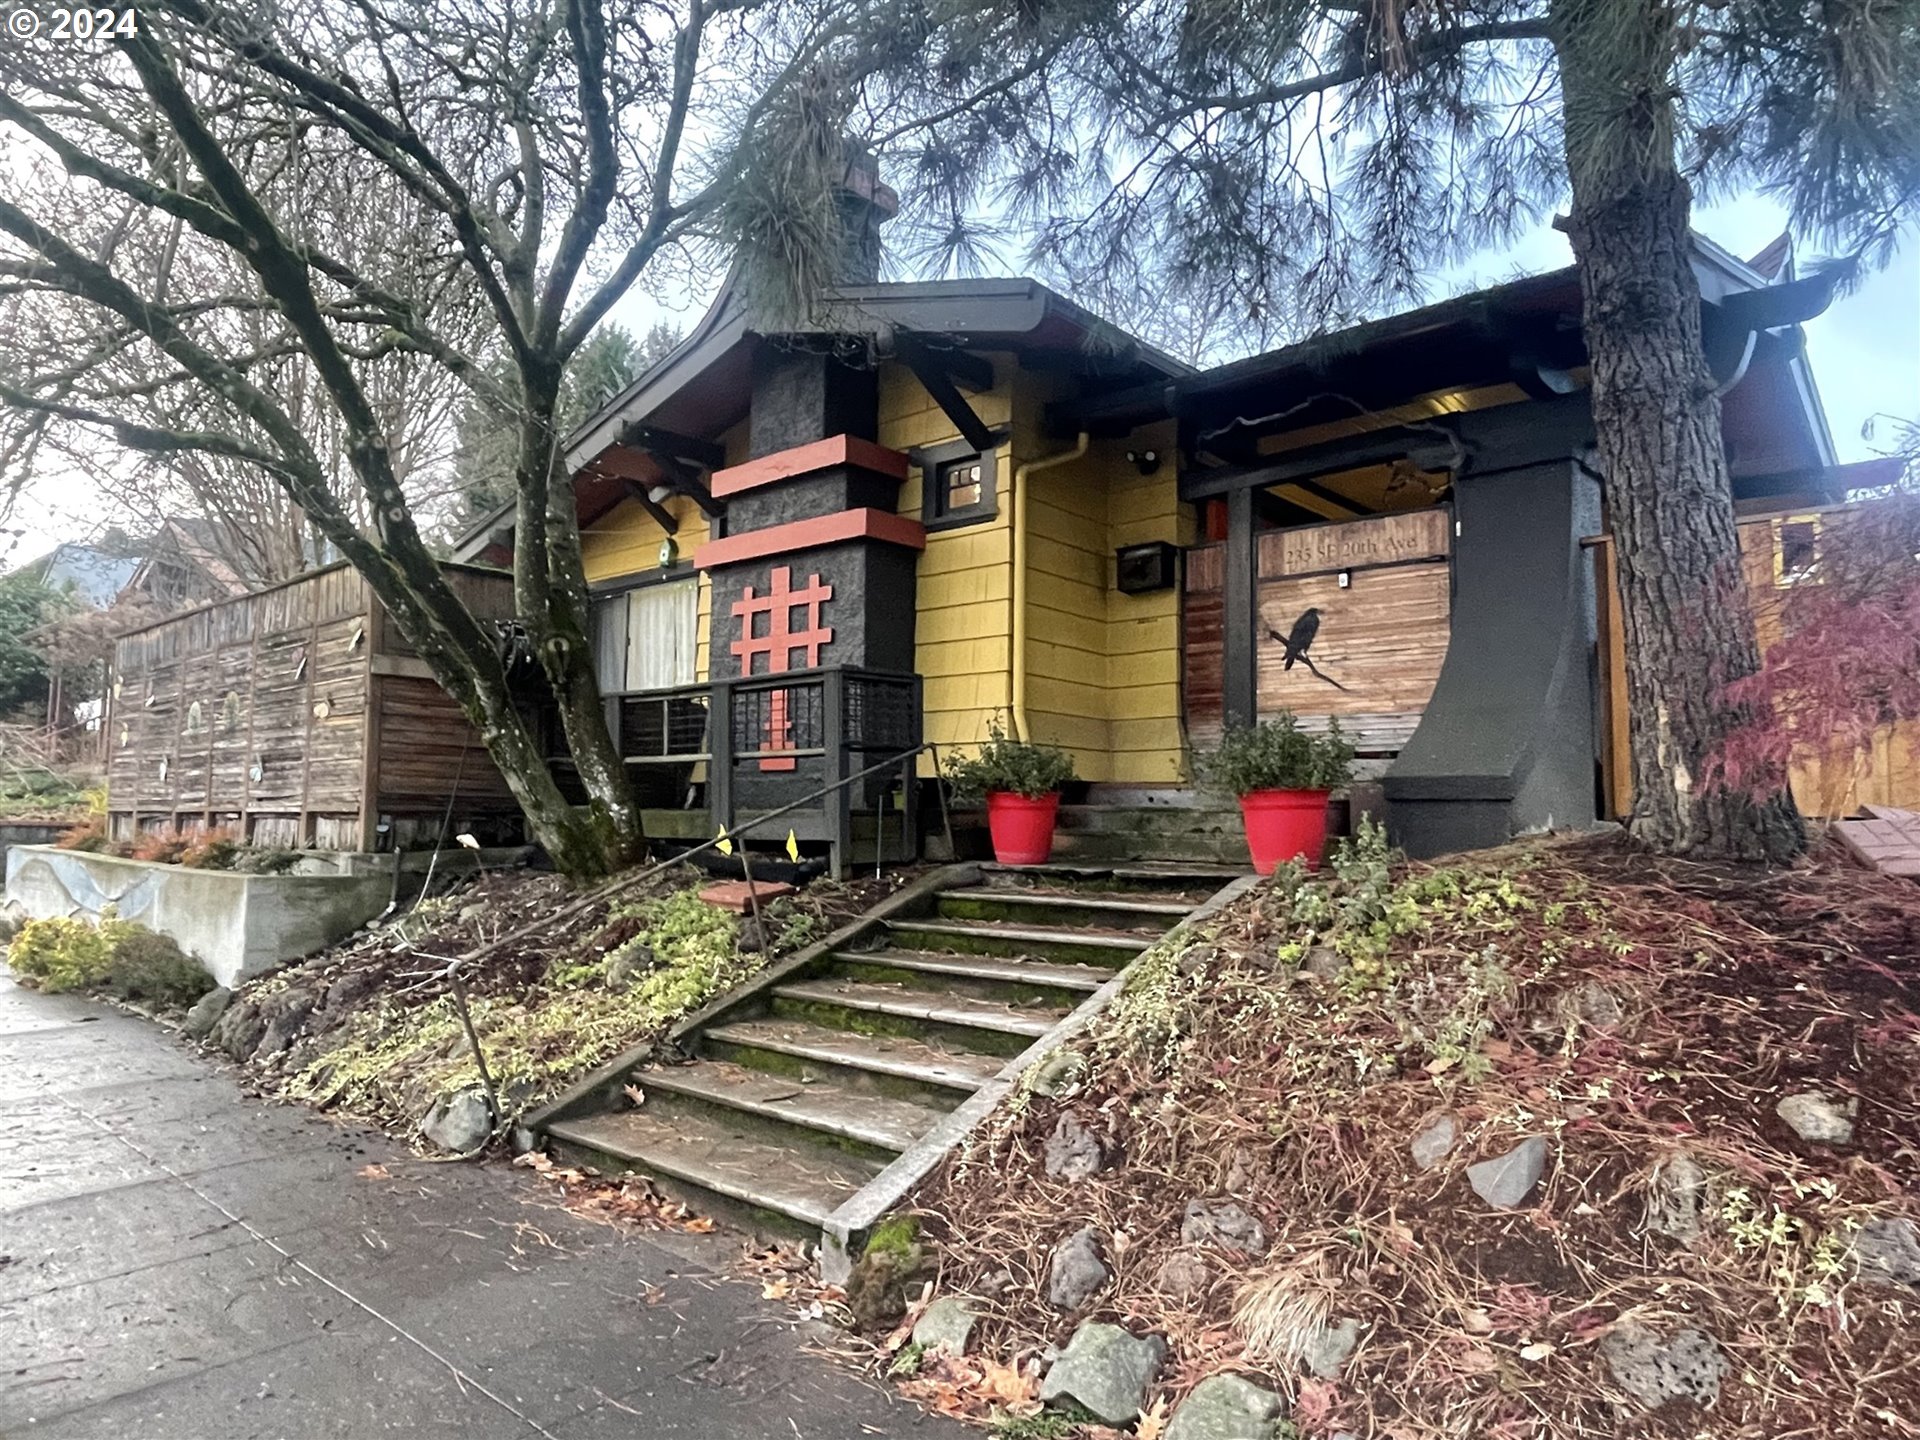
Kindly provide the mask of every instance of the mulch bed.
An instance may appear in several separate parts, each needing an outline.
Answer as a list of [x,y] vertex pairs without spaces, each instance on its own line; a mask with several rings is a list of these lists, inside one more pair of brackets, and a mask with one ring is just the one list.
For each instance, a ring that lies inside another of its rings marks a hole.
[[[1849,866],[1834,849],[1795,869],[1771,872],[1646,858],[1613,839],[1534,843],[1395,873],[1396,883],[1430,879],[1430,908],[1394,935],[1375,969],[1310,980],[1281,949],[1318,914],[1286,886],[1263,887],[1227,913],[1183,966],[1169,957],[1105,1018],[1078,1094],[1020,1096],[922,1190],[916,1209],[940,1256],[939,1291],[984,1296],[976,1359],[930,1364],[909,1387],[935,1407],[976,1418],[1030,1412],[1042,1355],[1090,1316],[1166,1335],[1173,1352],[1144,1435],[1205,1375],[1236,1370],[1286,1393],[1302,1434],[1392,1437],[1920,1436],[1920,1294],[1859,1279],[1848,1248],[1857,1226],[1877,1216],[1920,1217],[1920,888]],[[1732,1363],[1711,1409],[1675,1400],[1649,1413],[1622,1391],[1601,1356],[1600,1341],[1623,1319],[1665,1334],[1687,1326],[1710,1334]],[[1537,1134],[1551,1141],[1546,1177],[1519,1209],[1494,1210],[1469,1189],[1464,1168]],[[1046,1302],[1053,1248],[1090,1223],[1114,1276],[1088,1312],[1064,1316]],[[1648,1229],[1650,1178],[1657,1166],[1683,1154],[1708,1177],[1698,1236],[1688,1243]],[[1262,1256],[1181,1241],[1188,1203],[1229,1196],[1264,1225],[1270,1245]],[[1851,1144],[1804,1142],[1774,1111],[1783,1096],[1812,1089],[1856,1110]],[[1050,1178],[1042,1157],[1066,1113],[1104,1140],[1111,1165],[1089,1179]],[[1360,1346],[1335,1378],[1311,1376],[1298,1361],[1301,1338],[1335,1316],[1362,1321]],[[1434,1169],[1420,1170],[1408,1143],[1440,1114],[1452,1115],[1460,1138]],[[1199,1286],[1172,1294],[1173,1256],[1205,1263]],[[1319,939],[1372,920],[1320,915]]]

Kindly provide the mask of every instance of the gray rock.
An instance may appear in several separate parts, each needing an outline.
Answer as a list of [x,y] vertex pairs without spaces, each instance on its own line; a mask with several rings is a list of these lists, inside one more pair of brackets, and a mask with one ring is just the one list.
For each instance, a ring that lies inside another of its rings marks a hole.
[[245,1061],[253,1055],[266,1031],[268,1022],[257,1005],[242,997],[238,1003],[230,1004],[209,1034],[209,1044],[237,1061]]
[[1649,1411],[1675,1399],[1709,1407],[1718,1397],[1721,1381],[1733,1367],[1714,1339],[1695,1329],[1681,1329],[1668,1338],[1637,1322],[1618,1323],[1600,1342],[1599,1350],[1619,1386]]
[[1785,1097],[1776,1105],[1776,1112],[1802,1140],[1825,1144],[1847,1144],[1852,1140],[1853,1123],[1849,1110],[1820,1092],[1803,1092]]
[[1211,1269],[1203,1258],[1191,1251],[1177,1251],[1163,1262],[1156,1273],[1155,1288],[1170,1298],[1182,1301],[1190,1301],[1205,1293],[1213,1278]]
[[1574,1008],[1579,1019],[1591,1029],[1606,1032],[1618,1030],[1624,1019],[1624,1009],[1618,998],[1606,987],[1590,979],[1578,986],[1573,995]]
[[380,975],[370,971],[353,971],[340,977],[326,988],[323,1008],[337,1017],[343,1016],[380,988]]
[[525,1125],[515,1125],[509,1133],[509,1147],[512,1154],[516,1156],[527,1154],[539,1146],[539,1137],[535,1131]]
[[227,986],[217,986],[202,996],[188,1011],[183,1027],[186,1034],[195,1040],[206,1039],[228,1008],[233,998],[233,991]]
[[1191,976],[1205,970],[1217,960],[1218,954],[1216,947],[1209,945],[1193,945],[1184,950],[1177,959],[1176,966],[1181,974]]
[[439,1098],[420,1124],[420,1133],[435,1145],[451,1153],[464,1154],[476,1150],[490,1137],[494,1125],[491,1108],[484,1090],[477,1087],[469,1087]]
[[1149,1389],[1167,1359],[1167,1345],[1159,1335],[1137,1338],[1120,1326],[1092,1321],[1081,1324],[1042,1382],[1040,1397],[1044,1403],[1074,1402],[1108,1425],[1125,1426],[1138,1417]]
[[610,988],[618,989],[626,987],[639,977],[652,970],[656,964],[655,952],[649,947],[642,946],[617,956],[607,969],[607,983]]
[[1089,1067],[1086,1058],[1078,1051],[1063,1048],[1053,1051],[1043,1059],[1034,1071],[1030,1089],[1044,1098],[1054,1098],[1078,1089]]
[[1255,1185],[1255,1172],[1246,1151],[1237,1145],[1232,1153],[1228,1171],[1222,1182],[1222,1190],[1232,1194],[1243,1194]]
[[1706,1198],[1707,1180],[1705,1173],[1689,1154],[1679,1152],[1657,1163],[1649,1179],[1647,1199],[1647,1229],[1690,1245],[1699,1238],[1701,1231],[1701,1212]]
[[1309,1369],[1319,1378],[1331,1380],[1337,1378],[1345,1364],[1356,1348],[1363,1328],[1358,1320],[1349,1318],[1330,1325],[1323,1325],[1305,1347],[1302,1356]]
[[307,995],[291,996],[269,1022],[254,1053],[257,1059],[277,1055],[290,1048],[306,1031],[308,1021],[317,1006],[314,998]]
[[1278,1396],[1236,1375],[1215,1375],[1199,1383],[1177,1409],[1165,1433],[1165,1440],[1278,1440],[1285,1407]]
[[1016,1282],[1012,1270],[1003,1267],[983,1278],[975,1288],[982,1297],[992,1299],[1002,1296],[1012,1290]]
[[1102,1139],[1077,1116],[1070,1112],[1061,1115],[1044,1148],[1044,1169],[1049,1176],[1071,1180],[1087,1179],[1107,1168],[1109,1160],[1107,1148]]
[[1348,968],[1348,960],[1330,945],[1316,945],[1309,948],[1302,959],[1299,970],[1300,975],[1322,982],[1333,982]]
[[1432,1121],[1415,1136],[1409,1147],[1416,1165],[1423,1171],[1431,1171],[1452,1151],[1458,1136],[1457,1123],[1450,1114],[1443,1114]]
[[1498,1208],[1517,1208],[1527,1199],[1543,1175],[1549,1151],[1547,1138],[1537,1136],[1526,1139],[1505,1154],[1470,1166],[1466,1171],[1469,1183],[1482,1200]]
[[1054,1250],[1051,1263],[1048,1292],[1049,1303],[1059,1310],[1070,1312],[1081,1310],[1112,1279],[1112,1273],[1101,1257],[1094,1228],[1089,1225],[1076,1232]]
[[965,1355],[977,1317],[968,1300],[957,1296],[943,1296],[933,1301],[920,1316],[912,1331],[912,1342],[927,1352],[943,1353],[957,1357]]
[[1851,1246],[1861,1280],[1920,1289],[1920,1229],[1913,1220],[1903,1217],[1883,1217],[1866,1222],[1857,1233]]
[[1232,1200],[1215,1198],[1190,1200],[1185,1210],[1181,1233],[1182,1242],[1191,1245],[1209,1245],[1255,1256],[1264,1255],[1268,1247],[1268,1237],[1261,1222]]

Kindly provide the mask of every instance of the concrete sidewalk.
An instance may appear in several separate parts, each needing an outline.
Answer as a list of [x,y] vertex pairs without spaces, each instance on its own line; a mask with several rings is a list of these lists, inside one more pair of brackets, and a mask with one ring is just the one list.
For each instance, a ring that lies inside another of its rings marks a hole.
[[[805,1351],[813,1337],[751,1289],[717,1274],[738,1238],[624,1235],[559,1210],[530,1178],[502,1167],[423,1163],[382,1137],[255,1101],[156,1027],[91,1002],[22,991],[0,971],[0,1436],[98,1440],[310,1440],[394,1436],[823,1440],[872,1435],[948,1438],[972,1433],[920,1413]],[[378,1161],[391,1179],[359,1174]]]

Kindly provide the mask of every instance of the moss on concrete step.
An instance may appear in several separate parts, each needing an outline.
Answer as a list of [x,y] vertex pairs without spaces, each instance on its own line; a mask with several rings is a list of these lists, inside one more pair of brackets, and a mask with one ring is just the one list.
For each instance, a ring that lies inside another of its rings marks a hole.
[[950,995],[1027,1007],[1070,1009],[1113,977],[1109,968],[1081,965],[1065,965],[995,956],[948,954],[888,949],[875,951],[845,951],[834,954],[829,973],[840,978],[878,984],[888,984],[933,995]]
[[902,949],[999,956],[1057,963],[1092,964],[1112,970],[1126,965],[1153,942],[1154,936],[1137,932],[1105,931],[987,921],[890,920],[885,927],[890,943]]
[[1004,1064],[1004,1057],[963,1048],[938,1045],[919,1038],[864,1035],[788,1019],[770,1017],[715,1026],[700,1036],[701,1052],[780,1075],[830,1077],[849,1085],[870,1084],[877,1093],[924,1099],[930,1104],[951,1104],[988,1082]]
[[1021,1053],[1037,1038],[1031,1030],[1016,1032],[945,1019],[901,1008],[883,1009],[852,1005],[830,988],[843,982],[829,982],[816,990],[808,987],[783,987],[772,996],[772,1013],[775,1018],[805,1021],[820,1027],[869,1038],[921,1039],[940,1045],[1008,1059]]
[[748,1128],[687,1111],[669,1119],[633,1109],[555,1122],[548,1131],[557,1141],[597,1153],[618,1172],[620,1166],[694,1186],[747,1207],[818,1227],[838,1205],[884,1169],[882,1161],[807,1142],[770,1143]]
[[881,1096],[831,1077],[784,1076],[720,1058],[705,1058],[688,1065],[658,1067],[635,1074],[631,1083],[653,1104],[665,1097],[667,1104],[655,1110],[656,1117],[684,1108],[736,1113],[721,1116],[728,1123],[747,1124],[772,1141],[790,1140],[790,1131],[806,1132],[799,1138],[824,1140],[838,1148],[852,1147],[883,1159],[900,1153],[935,1125],[952,1106]]

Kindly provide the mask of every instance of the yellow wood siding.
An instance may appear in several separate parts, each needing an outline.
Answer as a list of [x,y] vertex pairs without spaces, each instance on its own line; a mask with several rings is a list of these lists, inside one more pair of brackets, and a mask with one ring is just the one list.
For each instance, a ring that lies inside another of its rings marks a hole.
[[[591,585],[658,571],[660,546],[667,536],[655,520],[639,505],[628,499],[582,529],[582,549],[585,574]],[[670,498],[663,507],[678,521],[674,539],[680,556],[676,569],[689,567],[694,551],[708,539],[711,530],[706,516],[697,503],[683,495]],[[698,578],[696,681],[710,678],[711,588],[709,576],[703,573]],[[747,454],[747,425],[742,421],[720,436],[729,465],[741,462]]]
[[[654,519],[639,505],[627,499],[584,529],[582,536],[583,562],[590,585],[658,571],[660,546],[667,536]],[[665,506],[679,523],[674,538],[680,555],[675,570],[686,572],[693,552],[708,536],[708,525],[703,511],[690,499],[675,496]],[[709,679],[709,644],[711,593],[709,577],[703,573],[698,578],[698,614],[696,638],[696,680]]]
[[[1126,596],[1114,589],[1114,548],[1158,539],[1185,546],[1193,541],[1193,513],[1177,501],[1171,425],[1130,438],[1096,442],[1085,457],[1029,476],[1028,521],[1027,720],[1035,738],[1070,750],[1083,779],[1129,783],[1173,783],[1183,779],[1178,591]],[[998,513],[989,520],[930,533],[917,566],[916,670],[925,678],[925,736],[943,747],[978,743],[995,714],[1011,715],[1014,468],[1071,447],[1042,429],[1044,406],[1065,393],[1058,378],[1022,373],[1011,356],[997,355],[994,390],[967,398],[987,425],[1011,427],[994,476]],[[588,579],[600,583],[656,569],[663,532],[639,506],[627,501],[589,526],[583,537]],[[879,443],[903,451],[957,440],[952,423],[907,369],[890,363],[880,372]],[[705,517],[691,501],[674,499],[680,554],[687,558],[708,533]],[[701,576],[698,676],[710,675],[711,592]],[[899,513],[922,516],[922,480],[916,468],[900,489]],[[1156,475],[1142,476],[1125,456],[1129,448],[1157,448],[1164,458]],[[745,459],[745,426],[726,435],[729,464]]]
[[[1010,457],[1003,446],[995,479],[998,512],[991,520],[931,533],[917,567],[916,668],[924,678],[924,737],[945,747],[983,740],[990,718],[1010,705],[1011,570]],[[879,443],[903,451],[958,439],[956,428],[908,370],[897,364],[880,371]],[[1011,417],[1013,364],[1008,357],[996,356],[994,390],[967,398],[987,425],[1006,425]],[[922,478],[915,468],[900,491],[899,513],[918,518],[923,510]],[[931,757],[922,757],[921,773],[931,773]]]
[[[1172,783],[1183,777],[1177,591],[1127,597],[1114,590],[1114,547],[1158,539],[1184,545],[1193,539],[1191,510],[1178,504],[1170,427],[1124,440],[1097,442],[1084,458],[1028,476],[1026,721],[1034,739],[1068,748],[1083,779],[1135,783]],[[925,681],[927,738],[947,747],[982,740],[995,713],[1011,719],[1013,482],[1017,467],[1072,447],[1042,428],[1045,406],[1066,393],[1059,379],[1020,372],[1010,356],[996,356],[994,391],[968,398],[987,424],[1011,426],[1011,442],[1001,448],[996,483],[997,515],[990,521],[931,533],[919,567],[916,664]],[[957,430],[908,371],[889,365],[881,376],[880,442],[904,450],[958,440]],[[1124,455],[1131,448],[1157,447],[1166,459],[1154,476],[1142,476]],[[901,491],[901,513],[922,515],[921,477],[916,469]]]

